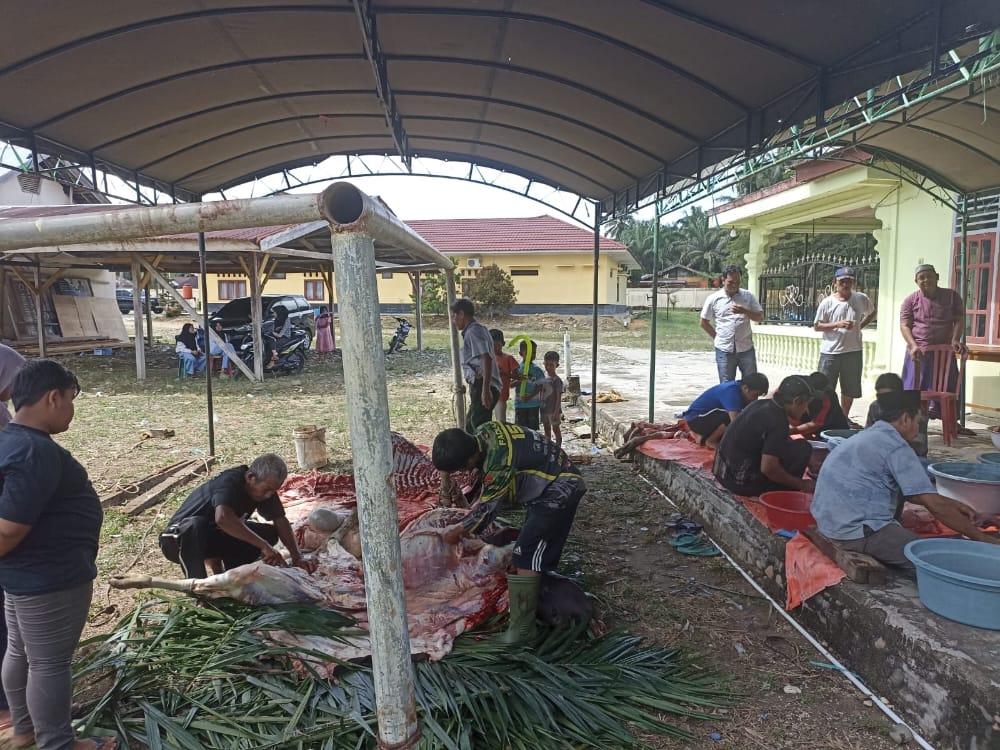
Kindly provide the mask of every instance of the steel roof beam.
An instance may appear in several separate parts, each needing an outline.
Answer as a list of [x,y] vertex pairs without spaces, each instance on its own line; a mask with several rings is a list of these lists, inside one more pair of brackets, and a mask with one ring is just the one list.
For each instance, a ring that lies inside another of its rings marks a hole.
[[377,16],[371,0],[353,0],[353,4],[361,32],[364,49],[373,73],[377,97],[385,115],[385,119],[398,153],[408,169],[411,161],[406,134],[393,92],[389,83],[386,58],[379,40],[377,30]]

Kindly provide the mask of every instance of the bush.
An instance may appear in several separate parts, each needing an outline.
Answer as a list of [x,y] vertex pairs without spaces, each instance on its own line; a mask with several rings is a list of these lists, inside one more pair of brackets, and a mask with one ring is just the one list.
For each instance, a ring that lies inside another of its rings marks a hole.
[[482,268],[480,272],[470,285],[469,297],[475,304],[478,311],[491,316],[508,311],[516,303],[517,295],[511,276],[494,263]]
[[[444,272],[429,274],[421,274],[422,287],[421,310],[423,314],[443,314],[447,312],[447,302],[446,279]],[[411,293],[410,298],[415,307],[416,304],[415,295]]]

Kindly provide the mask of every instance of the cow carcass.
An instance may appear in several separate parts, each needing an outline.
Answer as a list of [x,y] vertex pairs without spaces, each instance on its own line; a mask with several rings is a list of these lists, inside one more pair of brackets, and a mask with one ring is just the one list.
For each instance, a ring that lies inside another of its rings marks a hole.
[[[456,636],[507,606],[505,571],[510,562],[512,544],[494,545],[475,538],[465,538],[454,544],[445,541],[441,531],[465,517],[465,508],[434,508],[440,481],[438,472],[422,452],[399,436],[393,435],[394,475],[399,500],[400,540],[411,652],[435,660],[447,655]],[[174,580],[135,575],[110,581],[118,588],[148,587],[178,590],[208,598],[228,598],[254,605],[290,603],[312,604],[345,612],[355,619],[362,630],[367,628],[364,576],[359,556],[350,552],[352,528],[356,534],[356,501],[352,476],[311,475],[290,478],[280,493],[298,542],[318,561],[317,571],[311,575],[295,567],[276,567],[257,562],[202,579]],[[274,635],[279,642],[329,654],[331,662],[310,666],[322,673],[332,673],[338,661],[369,657],[370,644],[366,635],[338,638],[302,637],[286,633]],[[318,527],[310,524],[310,514]],[[320,508],[330,511],[314,514]]]

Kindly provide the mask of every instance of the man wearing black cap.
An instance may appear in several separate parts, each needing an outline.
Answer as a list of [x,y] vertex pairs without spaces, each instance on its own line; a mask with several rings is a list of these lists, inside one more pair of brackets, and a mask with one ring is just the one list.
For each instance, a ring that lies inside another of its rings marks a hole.
[[862,395],[861,384],[863,365],[863,345],[861,331],[875,318],[875,306],[865,294],[854,291],[856,271],[850,266],[837,269],[834,276],[835,292],[819,302],[813,328],[823,334],[818,369],[830,380],[830,387],[837,389],[839,384],[841,407],[848,419],[853,400]]
[[811,455],[811,447],[807,440],[792,440],[790,436],[789,419],[800,421],[808,408],[813,392],[806,378],[796,375],[784,379],[772,399],[754,401],[743,409],[724,433],[716,455],[713,471],[720,484],[736,494],[754,496],[770,490],[795,490],[812,492],[815,486],[814,481],[802,479]]
[[[926,347],[936,345],[951,345],[958,354],[966,350],[962,340],[965,328],[966,310],[961,295],[954,290],[939,286],[939,276],[932,264],[920,264],[915,271],[915,279],[918,289],[904,299],[900,309],[900,329],[907,346],[903,364],[902,377],[905,388],[931,390],[933,379],[933,356],[924,356]],[[952,360],[948,386],[954,388],[958,377],[957,363]],[[940,419],[940,411],[936,402],[931,402],[929,418]],[[975,434],[963,427],[959,434]]]
[[902,552],[907,543],[920,538],[917,534],[902,527],[898,521],[905,501],[924,506],[943,524],[973,540],[1000,543],[1000,538],[983,533],[977,525],[977,512],[963,503],[937,494],[923,466],[910,446],[920,430],[920,392],[911,390],[877,394],[881,417],[878,422],[831,451],[820,472],[811,509],[820,532],[847,550],[864,553],[886,564],[912,570],[913,566]]

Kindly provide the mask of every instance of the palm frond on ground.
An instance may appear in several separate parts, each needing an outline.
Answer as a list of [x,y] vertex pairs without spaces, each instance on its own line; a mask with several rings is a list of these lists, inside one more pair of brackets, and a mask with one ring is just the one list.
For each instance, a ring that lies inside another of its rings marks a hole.
[[[354,623],[337,613],[301,607],[253,608],[229,602],[201,602],[180,598],[150,600],[125,618],[110,636],[84,643],[85,655],[77,665],[77,679],[89,701],[82,733],[113,732],[151,748],[278,750],[289,748],[373,748],[377,746],[374,685],[369,665],[343,663],[336,680],[324,680],[289,668],[319,655],[278,646],[267,634],[279,630],[305,635],[350,636]],[[422,748],[456,750],[471,748],[571,748],[642,747],[637,735],[688,736],[676,722],[709,717],[708,710],[733,703],[722,681],[673,649],[644,646],[638,638],[618,632],[597,639],[575,630],[541,630],[532,648],[510,649],[483,635],[499,624],[495,621],[457,639],[453,653],[441,661],[415,664],[417,707],[423,726]]]

